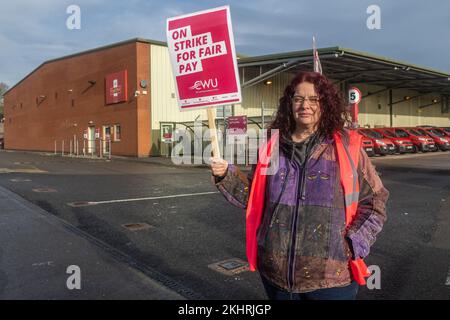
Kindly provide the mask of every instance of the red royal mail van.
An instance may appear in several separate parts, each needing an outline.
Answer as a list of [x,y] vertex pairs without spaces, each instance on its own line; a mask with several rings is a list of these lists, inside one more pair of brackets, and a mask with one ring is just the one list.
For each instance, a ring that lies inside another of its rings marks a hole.
[[372,157],[376,155],[373,142],[372,141],[372,140],[367,138],[363,136],[362,141],[362,147],[365,151],[369,157]]
[[413,153],[417,152],[418,149],[414,146],[413,142],[408,138],[408,134],[407,133],[397,132],[392,128],[375,128],[372,130],[379,132],[384,137],[389,139],[394,143],[396,148],[396,152],[401,153],[399,154],[408,153]]
[[450,135],[448,138],[445,133],[441,131],[436,128],[428,127],[425,128],[421,127],[417,127],[416,130],[423,134],[425,134],[432,138],[434,140],[435,144],[441,151],[445,151],[450,150]]
[[424,152],[433,151],[437,151],[437,148],[433,139],[426,135],[425,136],[421,133],[416,130],[416,128],[407,128],[404,127],[400,128],[394,128],[396,132],[402,133],[402,134],[406,133],[407,134],[409,139],[412,141],[414,145],[419,151]]
[[374,129],[363,128],[359,128],[358,131],[364,137],[371,140],[374,146],[375,152],[377,154],[383,155],[388,154],[394,154],[396,150],[394,143],[389,139],[385,138],[379,132],[372,130]]

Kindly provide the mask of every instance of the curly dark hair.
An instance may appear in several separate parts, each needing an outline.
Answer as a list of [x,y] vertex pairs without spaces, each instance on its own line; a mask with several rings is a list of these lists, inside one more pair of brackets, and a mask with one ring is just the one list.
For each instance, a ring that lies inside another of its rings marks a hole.
[[289,138],[297,126],[296,125],[292,110],[292,99],[295,92],[295,88],[302,82],[309,82],[313,84],[319,97],[321,116],[318,126],[318,131],[325,136],[330,137],[337,131],[343,132],[344,125],[349,121],[348,115],[345,111],[345,104],[342,94],[331,82],[327,77],[316,72],[307,72],[301,71],[292,80],[290,84],[285,88],[283,96],[279,99],[279,105],[274,119],[267,128],[270,129],[278,129],[281,134]]

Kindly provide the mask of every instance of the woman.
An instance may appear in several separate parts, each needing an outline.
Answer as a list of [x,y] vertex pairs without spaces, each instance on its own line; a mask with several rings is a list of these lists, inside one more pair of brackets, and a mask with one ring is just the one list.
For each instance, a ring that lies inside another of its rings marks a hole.
[[[213,159],[211,166],[215,184],[229,202],[241,208],[247,208],[247,254],[251,268],[259,270],[267,294],[270,299],[355,299],[359,285],[365,284],[364,277],[370,275],[362,259],[367,256],[386,219],[386,204],[389,194],[360,144],[361,138],[355,131],[344,129],[344,104],[340,94],[325,76],[312,72],[302,72],[295,76],[281,98],[276,116],[269,128],[279,130],[279,165],[276,173],[262,178],[260,163],[246,176],[235,166],[221,159]],[[254,240],[251,230],[255,229]]]

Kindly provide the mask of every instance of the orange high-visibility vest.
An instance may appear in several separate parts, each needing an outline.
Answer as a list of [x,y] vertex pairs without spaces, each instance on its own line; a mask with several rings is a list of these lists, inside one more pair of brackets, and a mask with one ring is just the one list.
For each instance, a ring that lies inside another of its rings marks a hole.
[[[267,175],[262,174],[269,166],[273,147],[278,141],[278,132],[271,137],[268,143],[261,148],[259,154],[259,159],[254,174],[246,212],[246,251],[250,269],[252,271],[256,271],[257,267],[257,233],[263,213],[266,181]],[[344,143],[340,134],[335,133],[334,137],[340,171],[340,177],[344,192],[345,204],[346,226],[350,225],[355,217],[357,212],[359,193],[359,186],[357,170],[362,137],[355,131],[349,131],[349,139],[348,143]],[[361,285],[365,284],[365,278],[371,275],[362,259],[359,258],[355,260],[350,259],[349,266],[353,277],[356,282]]]
[[[362,136],[352,129],[349,133],[349,138],[347,143],[343,142],[340,134],[336,133],[334,135],[335,143],[339,165],[341,183],[343,187],[345,200],[346,227],[350,226],[356,216],[359,200],[359,183],[357,170],[360,152]],[[356,257],[356,260],[350,259],[349,263],[353,278],[358,284],[362,285],[366,284],[365,278],[371,275],[363,259]]]
[[277,130],[272,136],[268,143],[263,146],[259,151],[259,159],[254,174],[246,211],[246,250],[250,271],[256,271],[257,267],[257,232],[260,224],[264,209],[265,188],[267,175],[263,174],[265,169],[269,168],[269,164],[273,146],[278,142],[279,134]]

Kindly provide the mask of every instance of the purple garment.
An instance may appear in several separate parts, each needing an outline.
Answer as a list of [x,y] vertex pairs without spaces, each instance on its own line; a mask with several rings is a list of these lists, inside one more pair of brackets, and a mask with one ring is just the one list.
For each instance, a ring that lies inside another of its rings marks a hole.
[[[367,256],[386,219],[386,204],[389,193],[383,186],[373,166],[363,150],[359,159],[358,172],[360,185],[359,204],[356,217],[350,226],[346,227],[344,197],[333,139],[323,139],[314,149],[304,166],[298,163],[289,152],[280,152],[278,171],[267,178],[265,208],[258,234],[258,268],[261,274],[280,288],[297,292],[347,285],[352,281],[347,261],[353,256],[363,258]],[[249,175],[244,175],[235,165],[230,165],[224,179],[215,179],[216,186],[230,203],[240,208],[246,209],[255,165]]]

